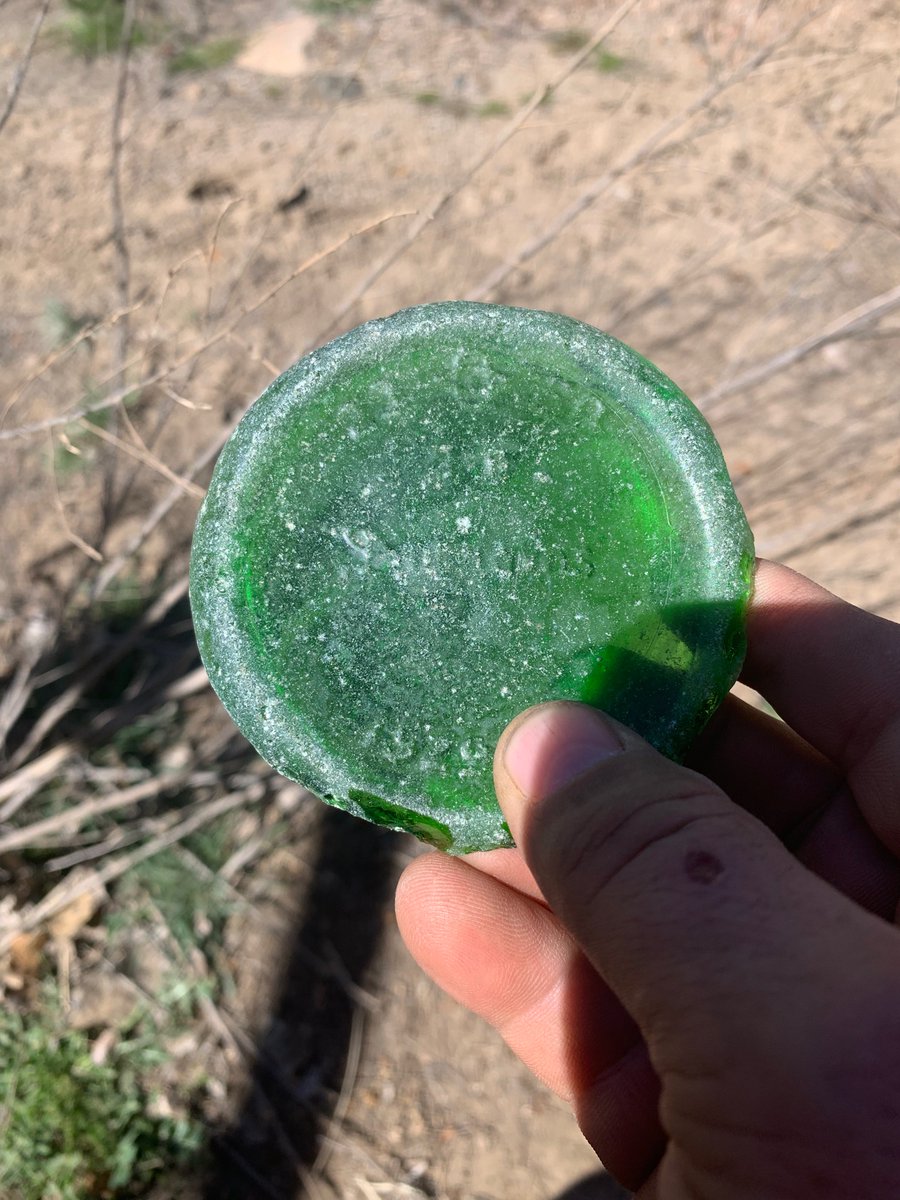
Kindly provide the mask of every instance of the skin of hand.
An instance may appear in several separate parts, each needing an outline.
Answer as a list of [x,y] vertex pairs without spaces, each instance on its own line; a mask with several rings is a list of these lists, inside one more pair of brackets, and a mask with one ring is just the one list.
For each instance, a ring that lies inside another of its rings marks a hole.
[[642,1200],[886,1200],[900,1191],[900,627],[848,604],[784,567],[761,561],[748,620],[748,652],[742,679],[768,699],[784,723],[730,696],[699,739],[688,767],[662,758],[633,732],[589,708],[565,702],[541,705],[517,718],[500,739],[495,760],[495,788],[518,847],[460,859],[431,852],[409,865],[398,887],[397,912],[402,936],[417,961],[446,991],[492,1023],[524,1062],[573,1107],[583,1132],[611,1173]]

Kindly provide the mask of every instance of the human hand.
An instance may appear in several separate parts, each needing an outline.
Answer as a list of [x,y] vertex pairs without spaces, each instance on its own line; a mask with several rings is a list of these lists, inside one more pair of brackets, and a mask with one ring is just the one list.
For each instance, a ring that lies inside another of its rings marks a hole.
[[730,696],[699,740],[690,769],[664,760],[634,733],[578,704],[545,704],[518,717],[502,736],[494,763],[497,794],[519,848],[457,859],[432,852],[412,862],[399,883],[396,913],[411,953],[444,989],[495,1025],[527,1066],[572,1104],[585,1135],[610,1171],[643,1200],[884,1200],[900,1190],[900,627],[849,605],[784,567],[761,561],[749,618],[749,651],[742,678],[774,704],[786,725]]

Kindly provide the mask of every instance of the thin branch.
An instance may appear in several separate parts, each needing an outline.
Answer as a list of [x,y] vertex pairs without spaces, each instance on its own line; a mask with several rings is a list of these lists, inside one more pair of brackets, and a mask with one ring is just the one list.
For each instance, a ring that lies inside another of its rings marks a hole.
[[241,806],[255,804],[265,795],[265,784],[257,783],[247,788],[213,800],[203,805],[192,815],[165,832],[153,838],[136,850],[115,859],[97,871],[75,879],[69,876],[0,936],[0,955],[5,954],[19,934],[38,928],[83,895],[93,894],[102,895],[106,885],[116,880],[142,862],[178,843],[212,821]]
[[[455,183],[433,200],[398,243],[384,255],[339,305],[327,327],[319,334],[315,342],[325,341],[371,288],[409,249],[429,224],[433,222],[450,203],[471,181],[474,177],[510,140],[522,127],[527,120],[590,56],[641,0],[625,0],[602,27],[578,53],[568,61],[555,78],[536,91],[530,100],[519,110],[492,144],[478,155]],[[312,349],[315,343],[310,343],[306,349]]]
[[[122,28],[120,42],[119,63],[111,126],[111,147],[109,173],[110,205],[112,218],[112,243],[114,251],[115,279],[119,310],[127,314],[130,304],[130,258],[125,228],[125,219],[122,190],[123,119],[127,96],[130,58],[132,48],[136,0],[125,0]],[[116,368],[122,384],[129,339],[129,321],[126,314],[116,326]]]
[[128,632],[48,706],[10,760],[10,766],[14,769],[21,766],[59,723],[76,705],[85,691],[90,687],[129,652],[148,628],[159,622],[188,592],[188,577],[184,575],[169,586]]
[[[136,0],[125,0],[119,49],[119,62],[112,114],[109,174],[109,191],[112,226],[111,238],[114,255],[114,274],[119,310],[127,311],[130,301],[130,258],[126,233],[122,190],[123,122],[126,103],[135,17]],[[108,453],[105,464],[101,504],[101,544],[112,523],[117,504],[125,497],[116,495],[117,455]],[[130,324],[127,315],[114,328],[114,366],[116,383],[121,386],[126,385]],[[117,412],[112,412],[109,433],[114,437],[118,427]]]
[[609,332],[613,332],[627,321],[668,299],[676,288],[701,276],[717,257],[732,247],[738,246],[744,249],[782,223],[790,209],[800,205],[803,191],[817,181],[824,172],[824,168],[817,167],[788,194],[782,196],[778,203],[755,223],[732,234],[722,236],[710,245],[702,247],[679,265],[671,276],[661,284],[655,284],[643,294],[624,302],[608,319],[602,327]]
[[700,397],[697,402],[704,412],[714,409],[722,400],[756,386],[798,362],[828,344],[849,337],[873,324],[900,307],[900,284],[845,313],[816,334],[793,346],[749,368],[734,378],[722,382]]
[[181,477],[148,450],[138,445],[127,442],[110,431],[89,421],[82,417],[78,423],[80,427],[155,471],[184,492],[201,500],[205,494],[203,489],[190,481]]
[[34,670],[41,657],[54,638],[57,629],[56,624],[45,617],[34,617],[27,623],[21,641],[21,650],[18,664],[11,683],[0,701],[0,752],[4,746],[9,732],[27,703],[34,689]]
[[72,528],[68,520],[59,487],[52,437],[50,443],[50,473],[54,506],[60,519],[65,537],[89,558],[98,563],[104,562],[102,553],[83,538]]
[[360,1064],[363,1039],[365,1018],[364,1009],[357,1007],[353,1011],[350,1035],[348,1040],[345,1069],[339,1094],[326,1130],[320,1137],[318,1153],[310,1168],[310,1174],[315,1177],[321,1176],[332,1154],[335,1142],[349,1110]]
[[95,413],[111,408],[136,389],[144,389],[161,382],[228,337],[246,317],[255,313],[301,275],[332,255],[352,241],[392,220],[412,215],[411,211],[400,211],[379,218],[344,236],[324,249],[313,254],[288,275],[249,305],[242,308],[231,321],[210,337],[202,341],[175,362],[143,379],[133,386],[117,388],[98,401],[72,409],[57,416],[10,429],[0,431],[0,442],[26,437],[68,424]]
[[31,33],[25,50],[8,88],[6,103],[0,115],[0,134],[10,118],[15,107],[31,62],[38,37],[50,6],[51,0],[42,0],[41,4],[32,27]]
[[[0,782],[0,803],[14,796],[22,789],[37,783],[40,787],[66,760],[77,754],[77,746],[72,742],[63,742],[49,750],[44,754],[28,763]],[[8,815],[5,811],[0,811],[0,821],[5,820]]]
[[713,83],[689,105],[661,125],[638,147],[595,180],[539,234],[520,247],[513,255],[487,275],[466,297],[472,300],[484,300],[507,280],[510,274],[543,250],[621,178],[669,147],[671,137],[726,91],[746,79],[775,52],[794,38],[800,30],[823,11],[821,7],[797,22],[789,32],[770,42],[750,57],[730,75]]
[[51,816],[0,836],[0,853],[39,845],[49,836],[59,833],[73,834],[84,824],[95,817],[131,807],[169,791],[176,790],[188,782],[192,787],[213,786],[220,782],[220,776],[216,772],[195,773],[190,768],[160,775],[103,796],[93,797]]
[[86,340],[92,339],[103,329],[114,326],[125,317],[141,308],[145,301],[137,301],[124,311],[117,310],[101,320],[85,325],[70,339],[61,346],[50,352],[32,372],[16,386],[8,398],[0,416],[0,428],[4,423],[13,406],[17,403],[29,386]]
[[768,555],[775,555],[786,560],[837,541],[849,533],[868,527],[900,512],[900,499],[895,497],[887,503],[867,512],[854,514],[834,526],[822,528],[826,522],[819,522],[813,527],[800,532],[801,536],[797,538],[797,530],[792,531],[791,540],[785,538],[767,543],[765,548]]

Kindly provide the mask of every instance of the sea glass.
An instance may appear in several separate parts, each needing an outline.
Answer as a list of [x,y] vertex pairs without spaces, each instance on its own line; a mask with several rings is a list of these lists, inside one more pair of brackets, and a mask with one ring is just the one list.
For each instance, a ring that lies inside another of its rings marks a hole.
[[239,728],[275,769],[340,808],[458,853],[512,844],[492,787],[492,757],[497,738],[514,715],[536,702],[564,698],[599,706],[638,731],[665,754],[678,759],[728,691],[742,663],[753,557],[752,536],[709,425],[684,394],[645,358],[610,336],[559,314],[451,301],[415,308],[363,325],[299,361],[272,384],[246,414],[221,454],[197,523],[191,562],[191,598],[198,641],[212,684]]

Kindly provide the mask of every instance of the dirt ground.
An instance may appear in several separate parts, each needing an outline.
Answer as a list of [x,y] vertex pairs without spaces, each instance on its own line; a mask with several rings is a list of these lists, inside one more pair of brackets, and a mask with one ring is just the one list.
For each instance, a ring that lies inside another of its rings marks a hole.
[[[0,596],[0,678],[66,663],[61,648],[102,592],[150,602],[183,574],[199,495],[222,437],[261,388],[303,352],[364,319],[428,300],[468,296],[563,312],[617,334],[667,372],[708,413],[764,556],[781,559],[858,604],[900,619],[900,294],[899,6],[889,0],[767,3],[639,0],[589,58],[509,132],[511,122],[614,12],[611,4],[530,0],[384,0],[306,10],[278,0],[172,4],[144,2],[136,13],[156,33],[130,54],[79,58],[57,33],[65,5],[52,4],[0,142]],[[223,1043],[215,1062],[225,1084],[206,1108],[220,1133],[214,1195],[547,1200],[620,1195],[609,1180],[567,1193],[597,1166],[569,1114],[511,1056],[495,1035],[423,979],[400,945],[390,905],[391,881],[415,846],[299,800],[280,841],[231,878],[249,903],[230,916],[221,944],[234,976],[228,1010],[257,1045],[249,1059]],[[40,5],[0,1],[0,81],[13,80]],[[173,72],[181,48],[240,38],[241,51],[222,65]],[[207,692],[188,693],[190,729],[226,730],[226,719]],[[40,683],[10,736],[11,765],[45,703]],[[80,701],[42,741],[44,750],[77,733]],[[201,1181],[157,1193],[199,1196]],[[172,745],[203,743],[176,729]]]

